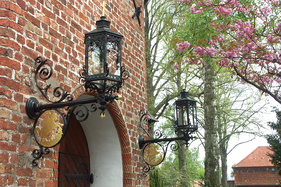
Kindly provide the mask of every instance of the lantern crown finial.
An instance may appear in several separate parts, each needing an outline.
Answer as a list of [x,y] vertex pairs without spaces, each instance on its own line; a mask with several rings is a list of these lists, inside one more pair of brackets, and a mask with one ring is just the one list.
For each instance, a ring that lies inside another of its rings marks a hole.
[[188,97],[189,95],[189,93],[184,89],[183,89],[180,94],[180,98],[183,99]]
[[105,28],[110,28],[110,21],[106,20],[106,17],[105,16],[101,16],[101,19],[96,22],[96,24],[98,29]]

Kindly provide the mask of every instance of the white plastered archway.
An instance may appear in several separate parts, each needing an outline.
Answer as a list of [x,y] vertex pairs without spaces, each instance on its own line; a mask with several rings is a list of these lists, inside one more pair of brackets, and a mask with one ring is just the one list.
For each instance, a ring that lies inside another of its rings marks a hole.
[[[111,117],[107,110],[105,112],[106,116],[105,120],[100,118],[100,111],[98,110],[95,112],[90,113],[87,120],[80,123],[83,129],[88,142],[88,146],[90,155],[90,169],[94,176],[94,183],[90,186],[97,187],[123,187],[123,178],[122,155],[121,148],[118,135],[115,127]],[[79,98],[91,97],[93,96],[82,96]]]

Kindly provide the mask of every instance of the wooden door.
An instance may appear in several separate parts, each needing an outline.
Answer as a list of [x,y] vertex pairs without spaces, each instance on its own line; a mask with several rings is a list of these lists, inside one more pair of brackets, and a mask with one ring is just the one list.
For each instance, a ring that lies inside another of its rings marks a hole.
[[89,187],[92,182],[93,184],[93,174],[90,174],[90,159],[87,140],[85,136],[84,132],[80,124],[73,115],[72,116],[67,132],[64,138],[60,144],[59,159],[59,187]]

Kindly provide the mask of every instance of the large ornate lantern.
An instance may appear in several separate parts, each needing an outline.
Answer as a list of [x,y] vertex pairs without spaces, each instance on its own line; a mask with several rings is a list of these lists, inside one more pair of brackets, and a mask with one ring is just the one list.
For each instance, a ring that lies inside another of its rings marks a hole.
[[97,29],[85,34],[85,65],[80,73],[80,79],[87,91],[94,92],[94,97],[84,99],[74,100],[72,94],[67,93],[62,87],[57,87],[53,88],[48,80],[50,79],[53,73],[53,69],[46,59],[42,57],[37,57],[35,60],[37,66],[34,79],[37,87],[43,96],[49,103],[47,104],[40,104],[36,98],[32,97],[27,100],[26,105],[26,112],[29,117],[34,120],[33,130],[33,134],[38,145],[39,145],[39,149],[35,149],[32,154],[34,158],[32,164],[37,167],[37,160],[41,158],[44,155],[49,153],[49,149],[60,143],[67,131],[71,115],[74,114],[77,120],[81,122],[87,119],[90,112],[93,112],[100,108],[101,111],[100,116],[104,119],[105,113],[106,105],[111,102],[120,98],[120,97],[117,93],[122,86],[123,81],[129,77],[129,74],[122,65],[121,58],[122,60],[121,53],[122,53],[121,46],[123,36],[115,32],[110,29],[110,22],[106,20],[103,15],[100,20],[96,22]]
[[[139,147],[142,151],[143,159],[146,164],[144,168],[144,174],[148,172],[152,168],[162,163],[165,158],[169,146],[172,150],[176,150],[178,147],[178,141],[181,140],[188,146],[190,140],[194,139],[193,133],[198,129],[197,124],[197,120],[196,101],[188,96],[188,92],[184,90],[180,93],[180,98],[176,100],[174,104],[175,108],[175,122],[174,127],[177,137],[167,138],[161,131],[157,130],[154,131],[153,134],[150,134],[145,125],[148,125],[148,128],[150,128],[151,123],[155,123],[157,120],[152,119],[150,115],[147,113],[142,112],[140,119],[140,125],[146,135],[147,139],[142,135],[139,138]],[[172,142],[177,142],[175,143],[169,144]]]
[[121,86],[123,79],[128,76],[125,72],[121,62],[121,44],[123,36],[115,32],[110,29],[110,23],[103,15],[100,20],[96,22],[97,29],[85,34],[85,42],[86,46],[85,51],[85,72],[84,76],[85,82],[85,88],[88,89],[97,91],[99,93],[106,93],[118,91]]
[[176,100],[174,104],[175,106],[175,129],[176,133],[184,134],[185,133],[192,133],[198,129],[197,122],[197,118],[196,101],[193,99],[189,97],[188,92],[187,93],[184,89],[180,94],[180,98]]

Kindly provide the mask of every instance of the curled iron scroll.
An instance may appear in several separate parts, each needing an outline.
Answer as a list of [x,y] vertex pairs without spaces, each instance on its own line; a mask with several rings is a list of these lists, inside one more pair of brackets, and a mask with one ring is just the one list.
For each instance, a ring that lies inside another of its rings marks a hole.
[[[69,98],[73,98],[70,94],[65,91],[62,87],[55,87],[51,92],[52,85],[45,82],[51,78],[53,74],[53,70],[52,66],[48,63],[48,60],[43,58],[43,57],[40,56],[35,59],[36,64],[38,64],[38,65],[35,72],[35,77],[34,77],[36,85],[39,90],[45,98],[46,99],[50,102],[53,103],[57,103],[62,101],[66,99],[69,101]],[[52,97],[56,98],[54,102],[51,98]],[[50,93],[52,93],[52,96],[50,96]]]
[[[164,142],[152,143],[146,143],[142,149],[142,156],[144,164],[145,164],[142,169],[143,171],[143,175],[146,176],[149,171],[155,168],[155,166],[159,165],[164,161],[167,154],[168,149],[174,151],[178,150],[179,146],[177,140],[176,142],[166,141],[162,141]],[[157,140],[164,139],[167,137],[163,132],[157,129],[152,133],[154,134],[150,134],[147,129],[149,129],[149,114],[146,112],[142,110],[140,113],[140,126],[143,131],[147,136],[150,140],[151,139]]]

